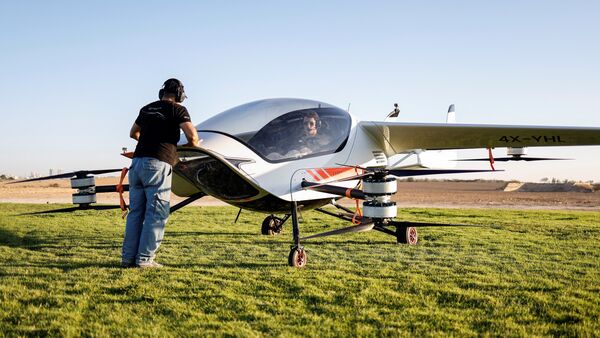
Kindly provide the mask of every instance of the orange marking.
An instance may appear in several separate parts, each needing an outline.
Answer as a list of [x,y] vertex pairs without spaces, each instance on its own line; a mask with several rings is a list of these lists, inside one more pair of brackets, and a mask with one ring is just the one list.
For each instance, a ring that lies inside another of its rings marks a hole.
[[351,196],[352,188],[348,188],[347,190],[346,188],[345,195],[348,198],[352,198]]
[[[361,211],[358,199],[356,201],[355,199],[356,205],[356,210],[354,215],[352,219],[352,223],[357,225],[362,223],[362,211]],[[356,218],[360,217],[361,219],[361,221],[360,221]]]
[[326,168],[324,169],[329,176],[335,176],[349,171],[353,169],[351,168]]
[[318,181],[322,180],[312,172],[312,169],[311,171],[310,169],[305,171],[311,176],[317,181]]
[[132,159],[134,154],[134,152],[124,152],[122,153],[121,154],[121,155],[127,158]]
[[325,179],[329,178],[329,176],[323,169],[319,168],[320,169],[315,169],[316,173],[324,179]]
[[494,159],[493,155],[492,150],[491,148],[488,148],[489,162],[491,167],[493,171],[495,171],[494,164]]
[[125,218],[128,212],[127,206],[124,199],[123,194],[123,182],[126,175],[128,171],[128,167],[124,167],[121,172],[120,180],[116,187],[116,191],[119,193],[120,205],[121,210],[123,211],[122,218]]

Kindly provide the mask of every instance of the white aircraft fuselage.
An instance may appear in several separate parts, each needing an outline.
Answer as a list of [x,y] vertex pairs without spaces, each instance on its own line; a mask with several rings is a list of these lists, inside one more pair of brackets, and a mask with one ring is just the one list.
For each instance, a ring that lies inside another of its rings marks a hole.
[[[305,208],[319,207],[340,196],[303,188],[302,181],[330,183],[343,188],[353,188],[359,183],[359,179],[339,181],[361,173],[360,167],[378,167],[388,169],[412,169],[454,167],[455,149],[507,147],[600,145],[600,128],[455,124],[453,106],[448,116],[448,123],[429,124],[382,121],[360,121],[344,110],[326,103],[312,100],[283,98],[254,101],[225,111],[195,126],[202,140],[200,148],[178,148],[180,161],[174,168],[173,192],[180,196],[190,196],[200,191],[237,207],[267,213],[288,212],[292,201],[299,202]],[[317,135],[308,135],[307,127],[317,122]],[[179,144],[186,144],[183,135]]]

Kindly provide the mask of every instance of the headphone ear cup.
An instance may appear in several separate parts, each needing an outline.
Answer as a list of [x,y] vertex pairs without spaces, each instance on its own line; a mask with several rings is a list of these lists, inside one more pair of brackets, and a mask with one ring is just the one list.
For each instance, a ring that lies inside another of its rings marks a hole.
[[186,93],[185,95],[185,90],[183,84],[181,87],[181,102],[183,102],[187,97]]
[[158,95],[160,100],[162,100],[162,98],[164,94],[164,89],[160,89]]
[[316,125],[317,129],[320,129],[322,124],[320,118],[318,121],[317,119],[317,124]]
[[181,83],[179,83],[176,92],[176,101],[179,103],[183,102],[183,98],[184,94],[183,87]]

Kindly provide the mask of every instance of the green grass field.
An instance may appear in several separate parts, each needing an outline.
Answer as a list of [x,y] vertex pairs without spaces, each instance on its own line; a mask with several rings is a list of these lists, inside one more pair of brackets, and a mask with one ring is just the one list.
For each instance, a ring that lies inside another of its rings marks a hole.
[[[227,207],[187,207],[171,216],[157,259],[166,268],[155,270],[121,269],[119,256],[124,223],[117,211],[81,211],[71,214],[19,215],[27,212],[51,209],[54,205],[0,204],[0,336],[138,336],[431,336],[440,334],[458,336],[600,336],[600,212],[582,212],[433,209],[401,209],[398,217],[406,220],[480,224],[485,227],[445,228],[421,228],[418,246],[397,245],[394,238],[375,231],[313,240],[304,243],[309,256],[307,268],[299,270],[286,266],[291,242],[291,226],[287,222],[283,234],[277,237],[259,236],[263,215],[243,211],[238,224],[232,224],[238,210]],[[315,212],[304,212],[301,230],[303,235],[334,229],[348,224]]]

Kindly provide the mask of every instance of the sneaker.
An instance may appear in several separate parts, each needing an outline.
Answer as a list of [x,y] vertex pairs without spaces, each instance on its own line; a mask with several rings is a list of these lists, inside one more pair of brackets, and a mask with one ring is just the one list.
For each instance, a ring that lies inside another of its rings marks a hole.
[[145,262],[141,262],[136,265],[137,267],[142,268],[161,268],[164,266],[154,261],[147,261]]
[[121,267],[124,268],[132,268],[136,267],[136,266],[135,262],[121,262]]

